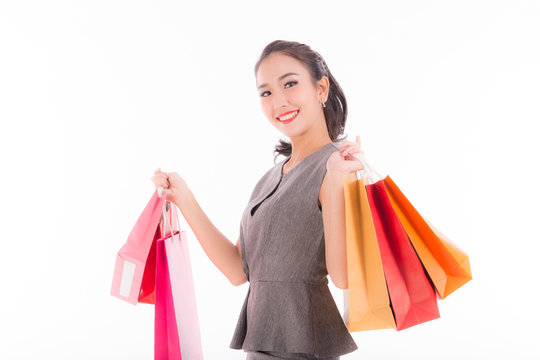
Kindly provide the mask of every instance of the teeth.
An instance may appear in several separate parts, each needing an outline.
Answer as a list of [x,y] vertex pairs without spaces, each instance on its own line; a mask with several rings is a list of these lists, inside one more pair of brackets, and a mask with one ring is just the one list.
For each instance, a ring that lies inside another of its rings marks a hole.
[[295,111],[295,112],[282,117],[279,117],[280,120],[283,121],[287,120],[295,116],[298,112],[299,111]]

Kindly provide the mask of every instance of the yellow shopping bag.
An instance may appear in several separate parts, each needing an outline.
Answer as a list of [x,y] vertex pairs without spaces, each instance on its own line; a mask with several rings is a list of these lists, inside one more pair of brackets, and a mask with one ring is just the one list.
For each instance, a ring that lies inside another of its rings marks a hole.
[[344,290],[345,309],[344,314],[345,322],[349,332],[390,328],[397,328],[392,311],[377,239],[363,178],[359,179],[345,179],[344,184],[346,227],[346,245],[347,257],[348,289]]

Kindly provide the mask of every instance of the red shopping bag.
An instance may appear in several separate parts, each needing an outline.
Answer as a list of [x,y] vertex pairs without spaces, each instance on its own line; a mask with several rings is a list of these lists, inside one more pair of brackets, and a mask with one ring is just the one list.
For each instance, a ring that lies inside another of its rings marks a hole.
[[369,202],[376,233],[385,276],[390,297],[391,305],[396,323],[396,330],[402,330],[427,321],[436,319],[440,317],[435,290],[427,277],[423,267],[411,243],[405,230],[399,220],[392,207],[382,179],[374,183],[366,185]]
[[157,240],[163,236],[160,227],[158,226],[155,233],[148,255],[145,265],[141,287],[138,302],[142,303],[155,304],[155,294],[156,288],[155,284],[156,272],[156,246]]

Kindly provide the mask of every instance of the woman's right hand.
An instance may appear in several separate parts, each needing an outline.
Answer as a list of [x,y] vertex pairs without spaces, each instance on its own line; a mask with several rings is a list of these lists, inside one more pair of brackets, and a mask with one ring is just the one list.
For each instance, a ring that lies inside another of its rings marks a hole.
[[189,190],[186,183],[184,179],[175,172],[162,172],[159,167],[155,172],[151,179],[157,189],[159,186],[163,187],[163,192],[166,196],[166,200],[175,203],[178,207],[182,195],[186,195]]

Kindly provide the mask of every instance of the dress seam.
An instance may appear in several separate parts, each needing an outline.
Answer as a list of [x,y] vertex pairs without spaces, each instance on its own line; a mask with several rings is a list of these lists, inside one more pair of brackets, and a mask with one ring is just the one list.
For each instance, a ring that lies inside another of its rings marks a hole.
[[253,280],[255,279],[250,280],[251,283],[256,282],[274,282],[293,283],[297,283],[315,285],[326,285],[327,281],[324,280],[328,278],[323,278],[323,280],[319,281],[306,281],[298,280],[300,281],[288,280],[273,280],[259,279]]

